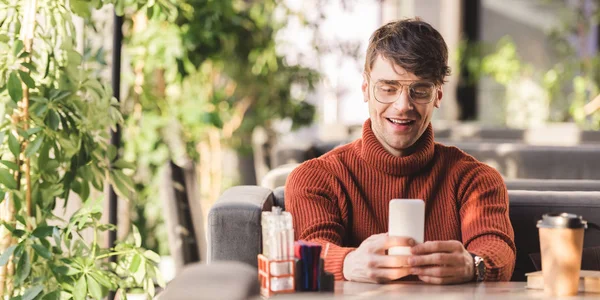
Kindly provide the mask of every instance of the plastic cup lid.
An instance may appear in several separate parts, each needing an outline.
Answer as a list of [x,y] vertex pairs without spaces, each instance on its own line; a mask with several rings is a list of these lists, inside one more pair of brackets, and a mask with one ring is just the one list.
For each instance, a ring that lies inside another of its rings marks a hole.
[[583,220],[582,217],[574,214],[566,213],[550,213],[542,215],[542,219],[538,221],[537,226],[539,228],[565,228],[574,229],[587,228],[587,221]]

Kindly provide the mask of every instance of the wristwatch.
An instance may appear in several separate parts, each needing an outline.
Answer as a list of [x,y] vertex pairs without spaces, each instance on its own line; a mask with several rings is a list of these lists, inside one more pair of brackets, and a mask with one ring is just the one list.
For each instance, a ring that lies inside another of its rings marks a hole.
[[470,253],[473,258],[474,264],[475,273],[475,277],[474,277],[476,282],[480,282],[484,280],[486,270],[483,258],[472,253]]

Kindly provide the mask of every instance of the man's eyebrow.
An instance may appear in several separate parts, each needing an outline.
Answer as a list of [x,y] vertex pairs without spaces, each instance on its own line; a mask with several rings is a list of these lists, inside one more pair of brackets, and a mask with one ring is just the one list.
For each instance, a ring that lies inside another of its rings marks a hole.
[[395,84],[407,82],[421,82],[425,80],[394,80],[382,79],[377,80],[385,84]]

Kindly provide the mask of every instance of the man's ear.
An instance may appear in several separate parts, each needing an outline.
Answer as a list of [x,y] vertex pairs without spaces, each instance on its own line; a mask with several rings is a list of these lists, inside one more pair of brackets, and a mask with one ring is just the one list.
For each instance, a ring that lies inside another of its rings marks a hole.
[[369,100],[369,83],[367,77],[365,73],[363,73],[363,81],[361,87],[363,94],[363,100],[364,102],[368,102]]
[[441,85],[440,87],[436,89],[437,96],[435,100],[434,101],[434,107],[439,108],[443,97],[443,88]]

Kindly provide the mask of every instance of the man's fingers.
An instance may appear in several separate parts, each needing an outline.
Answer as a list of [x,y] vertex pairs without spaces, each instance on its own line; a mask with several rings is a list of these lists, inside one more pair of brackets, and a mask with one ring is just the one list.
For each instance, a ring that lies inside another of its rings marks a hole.
[[419,255],[434,253],[443,252],[447,253],[461,251],[464,247],[461,242],[457,241],[427,241],[429,242],[422,243],[411,248],[412,254]]
[[459,273],[456,267],[438,266],[433,266],[431,267],[415,267],[411,268],[411,274],[416,275],[422,276],[441,277],[452,277]]
[[385,248],[386,250],[392,247],[401,246],[408,246],[412,247],[416,244],[413,238],[407,237],[392,236],[388,236],[387,240],[386,241]]
[[437,277],[422,275],[423,276],[418,276],[421,281],[432,284],[442,284],[446,283],[444,281],[445,278]]
[[369,258],[368,267],[373,268],[396,268],[407,267],[409,266],[408,259],[411,256],[393,255],[373,255]]
[[432,276],[422,275],[417,277],[424,282],[432,284],[445,285],[461,283],[460,279],[456,277],[438,277]]
[[412,256],[408,258],[408,263],[412,266],[422,266],[443,265],[449,265],[453,266],[458,265],[463,265],[462,256],[456,254],[446,253],[432,253],[434,254],[420,255],[416,256]]
[[375,282],[382,283],[391,281],[399,279],[406,276],[410,275],[410,268],[372,268],[367,270],[367,277]]
[[411,246],[415,245],[415,240],[409,237],[404,237],[390,236],[384,235],[386,236],[379,236],[369,241],[368,252],[373,253],[384,253],[388,249],[392,247],[401,246]]

